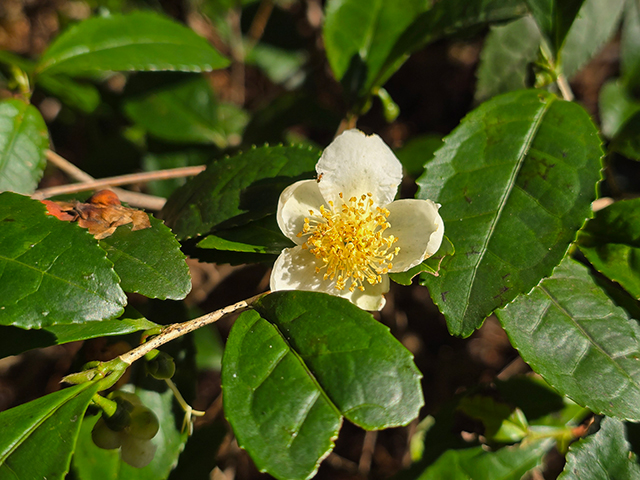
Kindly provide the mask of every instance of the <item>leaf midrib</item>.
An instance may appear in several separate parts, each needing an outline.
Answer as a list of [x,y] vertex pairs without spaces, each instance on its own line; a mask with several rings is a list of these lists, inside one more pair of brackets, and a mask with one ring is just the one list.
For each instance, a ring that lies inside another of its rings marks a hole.
[[488,250],[488,246],[505,207],[516,184],[516,179],[528,155],[531,146],[539,130],[544,116],[556,99],[555,97],[547,97],[547,102],[544,103],[534,119],[531,128],[526,137],[522,147],[521,152],[507,184],[508,188],[505,191],[500,201],[497,211],[481,248],[479,258],[472,269],[472,274],[468,286],[468,291],[466,295],[465,306],[460,319],[463,324],[470,306],[470,300],[478,270]]

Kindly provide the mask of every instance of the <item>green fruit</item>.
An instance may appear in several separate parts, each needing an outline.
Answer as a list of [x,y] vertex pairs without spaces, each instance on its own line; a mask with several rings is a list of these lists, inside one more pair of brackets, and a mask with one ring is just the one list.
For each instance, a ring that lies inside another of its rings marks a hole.
[[173,377],[176,369],[174,360],[171,356],[164,352],[160,351],[152,360],[147,361],[147,372],[156,379],[168,379]]
[[137,406],[131,413],[131,421],[129,425],[126,429],[126,433],[133,437],[145,440],[149,440],[156,436],[159,429],[159,422],[153,411],[146,407],[142,406]]
[[95,445],[100,448],[110,450],[119,448],[122,442],[120,433],[116,432],[109,428],[102,417],[100,417],[94,426],[91,433],[92,439]]
[[118,432],[130,425],[131,421],[131,413],[134,409],[134,405],[129,401],[121,397],[113,398],[117,405],[115,413],[110,416],[102,415],[107,426],[112,430]]
[[157,447],[149,440],[144,440],[130,436],[123,436],[121,452],[121,459],[126,463],[137,468],[142,468],[149,464],[153,460]]

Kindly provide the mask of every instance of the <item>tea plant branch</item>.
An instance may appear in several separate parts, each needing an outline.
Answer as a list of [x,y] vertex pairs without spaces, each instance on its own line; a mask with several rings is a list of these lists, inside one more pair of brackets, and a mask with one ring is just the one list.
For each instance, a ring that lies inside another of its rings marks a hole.
[[124,354],[117,358],[129,366],[134,362],[142,357],[147,353],[173,340],[202,327],[216,322],[221,318],[231,313],[243,311],[249,308],[259,299],[270,292],[264,292],[248,299],[236,303],[186,322],[169,325],[165,328],[160,333],[141,345]]
[[250,52],[259,41],[263,34],[274,7],[274,0],[262,0],[251,24],[247,34],[248,40],[245,49],[245,56]]
[[151,172],[142,172],[111,177],[96,180],[84,181],[82,183],[58,186],[42,189],[35,192],[31,197],[40,200],[56,195],[75,193],[92,190],[123,185],[175,178],[179,178],[196,175],[202,172],[207,166],[193,166],[189,167],[182,167]]
[[556,82],[564,100],[569,101],[573,101],[575,98],[568,81],[564,74],[560,73],[556,77]]
[[[167,200],[161,197],[150,195],[138,192],[134,192],[118,188],[112,188],[121,200],[133,206],[150,210],[161,210]],[[96,179],[85,172],[58,154],[50,150],[46,150],[45,155],[48,161],[70,176],[71,178],[80,182],[92,182]]]

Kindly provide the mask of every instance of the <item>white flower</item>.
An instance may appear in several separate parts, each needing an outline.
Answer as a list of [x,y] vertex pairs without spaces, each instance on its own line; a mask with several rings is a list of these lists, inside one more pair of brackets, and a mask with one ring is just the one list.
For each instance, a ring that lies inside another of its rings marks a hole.
[[405,271],[419,264],[439,249],[444,234],[444,224],[438,212],[439,205],[430,200],[405,199],[393,201],[402,178],[402,165],[386,144],[376,135],[367,136],[358,130],[348,130],[336,138],[324,151],[316,166],[317,180],[300,181],[286,188],[280,196],[277,212],[278,225],[284,234],[296,243],[295,247],[284,249],[274,264],[270,282],[271,290],[296,290],[319,291],[343,297],[365,310],[379,310],[384,306],[383,294],[389,291],[388,273]]

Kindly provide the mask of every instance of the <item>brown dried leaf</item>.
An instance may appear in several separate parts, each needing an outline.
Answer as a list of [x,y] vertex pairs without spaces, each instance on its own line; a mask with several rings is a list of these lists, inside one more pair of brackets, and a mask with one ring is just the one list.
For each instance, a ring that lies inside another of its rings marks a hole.
[[148,216],[145,212],[131,208],[122,206],[116,194],[108,190],[102,190],[97,192],[84,203],[75,201],[71,202],[58,202],[46,200],[41,201],[47,206],[48,213],[61,220],[68,221],[77,220],[80,227],[85,228],[97,239],[103,239],[113,234],[118,226],[132,223],[132,231],[139,230],[151,227]]

